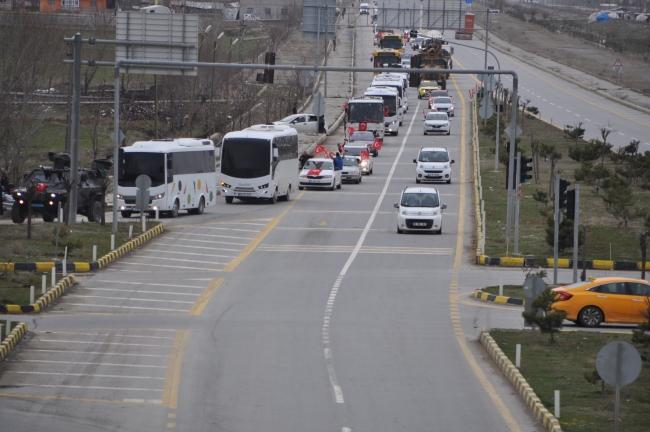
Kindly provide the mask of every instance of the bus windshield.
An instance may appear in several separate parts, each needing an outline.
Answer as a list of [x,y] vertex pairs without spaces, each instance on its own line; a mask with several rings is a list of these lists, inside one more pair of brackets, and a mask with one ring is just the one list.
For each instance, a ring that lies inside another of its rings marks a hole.
[[118,186],[129,187],[134,187],[136,178],[140,175],[146,175],[150,177],[152,183],[151,187],[159,186],[165,183],[165,171],[164,154],[160,153],[138,152],[124,152],[122,155],[122,163],[118,178]]
[[388,107],[388,112],[387,117],[397,116],[397,104],[396,100],[397,96],[393,95],[381,95],[382,98],[384,102],[384,107]]
[[384,49],[402,49],[403,47],[403,43],[397,38],[390,38],[388,39],[382,39],[380,43],[380,47]]
[[374,61],[375,67],[381,67],[386,64],[391,65],[400,64],[401,60],[399,56],[391,53],[381,53],[374,56]]
[[349,115],[348,122],[353,123],[361,122],[380,123],[384,123],[383,105],[378,103],[349,103]]
[[265,139],[243,138],[230,138],[224,140],[222,145],[221,168],[222,174],[237,178],[256,178],[265,176],[270,174],[271,162],[271,146],[269,140]]

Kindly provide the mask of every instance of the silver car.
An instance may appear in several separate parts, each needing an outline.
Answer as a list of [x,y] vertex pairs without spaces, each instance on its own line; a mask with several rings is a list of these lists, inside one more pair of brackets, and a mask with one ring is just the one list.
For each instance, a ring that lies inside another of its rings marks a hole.
[[357,184],[361,183],[362,179],[362,173],[360,164],[360,160],[355,157],[351,156],[347,156],[343,158],[343,169],[341,173],[341,181],[353,182]]
[[367,151],[367,148],[363,146],[345,145],[345,156],[354,156],[360,162],[360,166],[362,173],[368,175],[373,174],[374,163],[373,162],[373,157],[369,151],[369,158],[364,160],[361,156],[361,151]]
[[440,97],[435,97],[431,103],[431,107],[440,112],[446,112],[449,117],[454,117],[454,104],[451,97],[438,96]]

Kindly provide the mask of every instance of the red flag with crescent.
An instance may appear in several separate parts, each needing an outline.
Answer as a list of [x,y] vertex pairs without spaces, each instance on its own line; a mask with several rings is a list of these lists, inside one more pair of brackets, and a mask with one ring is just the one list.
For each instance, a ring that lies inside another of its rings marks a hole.
[[360,122],[359,125],[359,131],[367,131],[367,122]]
[[376,150],[381,150],[382,148],[382,141],[378,139],[375,139],[373,143],[372,148]]
[[307,175],[310,176],[316,176],[320,175],[320,174],[322,170],[318,169],[312,169],[308,171]]
[[354,127],[350,126],[347,126],[348,135],[350,135],[354,133],[355,131]]
[[315,148],[314,152],[314,156],[316,156],[318,154],[326,152],[326,151],[322,145],[317,145]]
[[361,150],[360,152],[360,156],[362,160],[368,160],[370,156],[368,151],[364,150]]
[[384,116],[387,117],[389,116],[389,108],[388,106],[384,106]]
[[326,150],[324,150],[324,152],[323,157],[325,158],[329,158],[331,157],[330,152],[329,152]]

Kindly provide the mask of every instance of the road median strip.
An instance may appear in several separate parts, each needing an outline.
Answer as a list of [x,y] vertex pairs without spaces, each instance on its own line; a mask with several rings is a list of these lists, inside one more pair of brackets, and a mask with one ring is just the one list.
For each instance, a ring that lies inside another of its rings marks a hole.
[[0,345],[0,362],[4,361],[8,356],[12,349],[13,350],[22,338],[27,332],[28,328],[27,324],[23,322],[19,322],[6,338],[2,342]]
[[[124,244],[100,258],[96,262],[82,263],[68,263],[66,266],[67,271],[74,272],[85,272],[105,268],[108,264],[164,232],[164,225],[160,224],[147,231]],[[45,307],[51,304],[73,285],[77,282],[75,275],[69,275],[60,280],[55,286],[51,288],[34,303],[28,305],[0,304],[0,313],[37,313],[43,311]],[[55,263],[42,262],[40,263],[0,263],[0,270],[7,271],[21,270],[30,271],[48,271],[55,267]],[[61,263],[56,263],[57,271],[62,269]]]
[[[513,267],[540,267],[540,261],[536,258],[514,257],[490,257],[486,255],[478,255],[475,262],[480,265],[490,266]],[[641,270],[642,266],[642,262],[630,261],[594,260],[585,260],[586,269],[632,271]],[[558,268],[573,268],[573,259],[558,259]],[[547,268],[553,267],[554,262],[554,258],[547,258],[545,261]],[[578,259],[578,268],[583,269],[583,261]],[[646,270],[650,270],[650,262],[646,262]]]
[[561,432],[561,428],[559,422],[543,405],[531,387],[515,366],[502,351],[486,329],[482,329],[479,336],[479,340],[494,362],[523,398],[525,402],[535,416],[549,432]]
[[523,306],[525,304],[525,300],[520,298],[501,296],[492,294],[482,291],[482,289],[477,289],[474,294],[473,298],[486,302],[490,302],[498,304],[503,304]]

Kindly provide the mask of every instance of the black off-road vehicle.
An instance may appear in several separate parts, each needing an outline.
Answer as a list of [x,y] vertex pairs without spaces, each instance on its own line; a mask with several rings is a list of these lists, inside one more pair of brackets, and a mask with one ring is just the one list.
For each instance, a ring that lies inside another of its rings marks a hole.
[[[49,158],[53,163],[53,167],[41,166],[24,175],[24,181],[22,185],[13,191],[13,196],[15,200],[11,210],[11,215],[13,223],[23,223],[28,214],[28,199],[31,187],[33,194],[31,200],[32,214],[40,214],[45,222],[53,222],[56,217],[59,202],[66,216],[68,212],[67,201],[66,179],[70,179],[70,156],[65,153],[58,154],[50,151]],[[77,213],[86,216],[90,222],[100,222],[102,214],[100,179],[107,178],[112,161],[101,159],[93,161],[93,169],[78,169],[79,180],[77,200]]]

